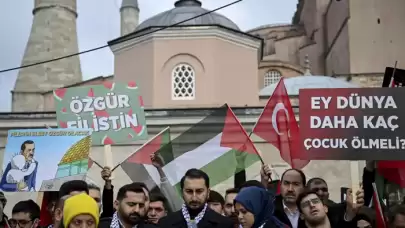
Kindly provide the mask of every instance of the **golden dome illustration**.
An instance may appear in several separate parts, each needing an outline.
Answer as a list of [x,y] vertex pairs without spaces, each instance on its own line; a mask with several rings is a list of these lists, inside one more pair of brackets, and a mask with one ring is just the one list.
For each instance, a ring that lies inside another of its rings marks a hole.
[[81,160],[88,159],[90,151],[91,145],[91,136],[87,136],[76,143],[65,153],[60,162],[58,165],[61,165],[70,163]]

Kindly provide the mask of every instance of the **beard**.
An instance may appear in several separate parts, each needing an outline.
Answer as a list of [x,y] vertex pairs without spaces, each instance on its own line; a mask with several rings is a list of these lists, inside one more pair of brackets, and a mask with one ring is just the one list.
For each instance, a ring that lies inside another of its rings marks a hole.
[[136,212],[128,214],[120,213],[119,212],[120,217],[123,221],[124,222],[131,225],[136,225],[142,222],[145,219],[138,213]]
[[227,217],[230,218],[235,226],[235,227],[239,227],[239,223],[238,216],[236,213],[233,213],[229,216]]

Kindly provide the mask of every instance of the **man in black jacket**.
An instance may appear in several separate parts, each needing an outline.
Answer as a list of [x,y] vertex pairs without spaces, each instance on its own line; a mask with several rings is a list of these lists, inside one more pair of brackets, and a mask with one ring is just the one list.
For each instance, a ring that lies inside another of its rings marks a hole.
[[[301,219],[299,209],[297,206],[297,200],[299,195],[305,191],[306,177],[302,170],[292,169],[288,169],[281,175],[280,195],[275,196],[275,208],[274,215],[282,222],[288,225],[292,228],[305,228],[306,226],[305,221]],[[342,204],[336,204],[336,206],[329,206],[327,214],[332,227],[337,227],[341,224],[347,224],[354,218],[359,208],[364,205],[364,194],[362,190],[356,193],[356,203],[354,203],[349,189],[346,203]]]
[[324,200],[314,191],[305,191],[301,193],[297,200],[297,207],[300,211],[302,220],[305,224],[300,226],[308,228],[322,227],[339,228],[357,228],[357,223],[353,221],[346,221],[342,219],[336,222],[332,222],[328,216],[328,212],[330,213],[328,206],[324,204]]
[[175,212],[163,218],[159,222],[159,226],[163,228],[185,228],[189,227],[208,228],[233,228],[234,224],[232,220],[215,212],[208,207],[207,202],[209,195],[209,176],[204,172],[197,169],[189,169],[180,181],[180,185],[182,192],[182,196],[185,203],[180,211]]
[[138,183],[133,183],[125,185],[119,189],[114,205],[116,212],[114,213],[112,218],[102,218],[99,224],[99,228],[132,228],[136,226],[138,228],[152,228],[157,227],[153,224],[149,224],[146,220],[147,206],[147,196],[143,187]]

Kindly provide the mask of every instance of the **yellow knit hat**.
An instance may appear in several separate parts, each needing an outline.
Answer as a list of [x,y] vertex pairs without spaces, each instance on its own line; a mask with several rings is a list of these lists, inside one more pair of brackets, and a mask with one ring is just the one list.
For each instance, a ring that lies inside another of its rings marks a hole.
[[98,226],[99,220],[99,209],[98,205],[95,200],[88,195],[84,193],[80,193],[82,194],[75,195],[70,197],[65,201],[63,211],[63,223],[64,227],[68,227],[69,224],[74,217],[83,214],[88,214],[94,217],[96,223],[96,227]]

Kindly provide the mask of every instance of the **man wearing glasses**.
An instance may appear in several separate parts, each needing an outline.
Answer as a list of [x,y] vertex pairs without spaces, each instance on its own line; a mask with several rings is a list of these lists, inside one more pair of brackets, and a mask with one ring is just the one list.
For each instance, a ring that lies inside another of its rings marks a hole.
[[344,219],[340,219],[335,222],[329,220],[328,215],[328,207],[324,203],[324,202],[321,198],[316,192],[312,191],[305,191],[297,198],[297,206],[300,212],[300,218],[305,221],[306,228],[326,227],[324,228],[356,228],[358,224],[354,221],[345,221]]
[[25,201],[21,201],[16,204],[15,205],[12,210],[12,217],[10,220],[10,226],[12,227],[23,228],[35,228],[39,227],[40,217],[40,207],[32,200],[27,200]]

